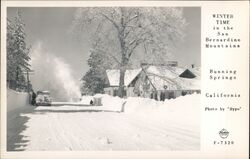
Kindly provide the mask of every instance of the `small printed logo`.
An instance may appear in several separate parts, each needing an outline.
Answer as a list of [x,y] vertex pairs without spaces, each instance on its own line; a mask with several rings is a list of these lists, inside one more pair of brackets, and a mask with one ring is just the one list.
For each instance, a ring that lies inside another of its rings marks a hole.
[[226,129],[221,129],[223,130],[219,131],[219,134],[222,139],[226,139],[228,137],[229,133]]

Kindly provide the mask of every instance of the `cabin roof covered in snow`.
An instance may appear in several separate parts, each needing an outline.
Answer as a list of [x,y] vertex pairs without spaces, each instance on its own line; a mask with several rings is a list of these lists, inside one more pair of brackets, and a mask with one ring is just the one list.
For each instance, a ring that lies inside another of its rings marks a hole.
[[[143,69],[145,72],[151,83],[157,91],[158,90],[180,90],[178,89],[187,90],[199,90],[200,88],[200,69],[199,67],[193,68],[177,67],[169,66],[152,66],[152,65]],[[106,71],[110,86],[119,86],[120,70],[106,70]],[[124,85],[127,86],[135,79],[142,70],[141,67],[140,69],[136,69],[126,70],[125,74]],[[188,78],[180,77],[181,74],[186,71],[192,73],[196,76],[193,78]],[[186,70],[188,69],[189,71]]]
[[181,74],[187,70],[188,69],[183,67],[162,66],[161,66],[150,66],[144,69],[144,70],[151,83],[157,91],[158,90],[180,90],[178,89],[187,90],[199,90],[200,88],[200,69],[197,68],[189,69],[188,70],[196,76],[197,77],[191,78],[186,78],[180,77]]
[[149,67],[145,69],[145,70],[147,74],[148,75],[152,75],[162,77],[166,77],[170,79],[175,79],[177,77],[187,69],[180,67],[164,66],[149,66]]
[[[109,82],[110,86],[119,86],[120,70],[106,70],[107,75]],[[124,80],[124,85],[127,86],[132,82],[141,71],[142,70],[141,68],[139,69],[126,70]]]

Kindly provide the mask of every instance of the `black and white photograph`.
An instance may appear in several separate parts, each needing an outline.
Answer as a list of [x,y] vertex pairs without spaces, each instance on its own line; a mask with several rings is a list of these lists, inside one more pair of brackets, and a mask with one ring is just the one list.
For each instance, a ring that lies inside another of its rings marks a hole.
[[167,7],[136,7],[112,6],[110,7],[7,7],[6,34],[6,107],[7,112],[6,147],[8,152],[25,151],[200,151],[201,145],[200,125],[201,111],[201,7]]

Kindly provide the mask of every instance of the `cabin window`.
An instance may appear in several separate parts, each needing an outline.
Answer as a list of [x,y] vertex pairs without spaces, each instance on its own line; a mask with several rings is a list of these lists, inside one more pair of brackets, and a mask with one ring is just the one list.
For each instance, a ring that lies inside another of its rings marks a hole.
[[157,95],[157,93],[154,93],[154,99],[157,100],[158,100]]
[[175,94],[174,91],[170,91],[172,92],[169,92],[169,99],[174,98],[175,98]]
[[[113,95],[114,96],[118,96],[118,89],[115,89]],[[128,91],[124,90],[123,95],[125,98],[127,96],[127,92]]]
[[163,92],[161,92],[160,96],[160,100],[163,101],[165,100],[165,93]]
[[150,94],[150,95],[151,100],[152,99],[154,98],[153,93]]

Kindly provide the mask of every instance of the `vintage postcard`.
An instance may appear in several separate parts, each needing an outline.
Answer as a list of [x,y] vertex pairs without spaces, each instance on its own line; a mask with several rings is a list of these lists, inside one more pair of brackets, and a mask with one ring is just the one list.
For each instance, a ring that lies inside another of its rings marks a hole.
[[249,158],[249,138],[249,1],[85,1],[1,1],[1,159],[70,158],[217,158]]

